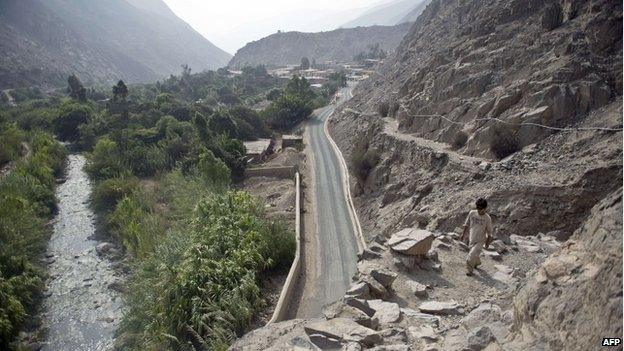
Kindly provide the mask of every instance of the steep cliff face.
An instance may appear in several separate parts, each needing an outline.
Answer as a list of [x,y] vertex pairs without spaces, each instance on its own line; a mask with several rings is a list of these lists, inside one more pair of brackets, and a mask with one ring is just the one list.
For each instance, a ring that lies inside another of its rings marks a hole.
[[[507,134],[512,135],[517,148],[537,142],[554,133],[552,129],[536,127],[532,123],[555,127],[563,127],[576,122],[592,110],[605,105],[622,93],[622,10],[621,3],[610,1],[554,1],[534,0],[498,1],[494,0],[474,2],[449,0],[437,0],[430,3],[397,50],[394,60],[390,60],[377,77],[360,87],[356,104],[366,112],[373,112],[383,100],[399,106],[397,114],[401,130],[430,139],[451,143],[461,131],[468,139],[460,145],[462,153],[495,158],[490,146],[502,126]],[[507,123],[497,122],[494,117]]]
[[270,66],[282,66],[290,64],[300,64],[302,56],[321,62],[328,60],[352,60],[355,55],[367,51],[369,46],[379,44],[380,48],[388,52],[394,50],[410,27],[410,23],[394,26],[382,26],[362,27],[350,29],[340,29],[328,32],[312,33],[291,32],[277,33],[257,41],[249,43],[238,51],[229,63],[229,67],[238,68],[248,65],[255,65],[262,64]]
[[4,89],[35,85],[54,86],[65,83],[68,75],[75,73],[84,81],[90,83],[109,83],[121,78],[134,83],[154,80],[180,71],[180,65],[187,64],[196,70],[215,69],[224,66],[230,58],[228,54],[213,45],[172,13],[164,3],[158,2],[149,3],[141,0],[117,0],[104,2],[77,0],[52,0],[48,1],[32,0],[17,1],[8,0],[0,2],[0,88]]

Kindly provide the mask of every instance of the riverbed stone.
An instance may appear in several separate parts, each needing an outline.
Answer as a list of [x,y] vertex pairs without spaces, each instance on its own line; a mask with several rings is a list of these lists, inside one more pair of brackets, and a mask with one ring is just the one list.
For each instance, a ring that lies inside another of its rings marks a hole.
[[381,255],[377,252],[375,252],[369,249],[365,249],[358,253],[358,260],[372,260],[381,258]]
[[379,282],[374,278],[368,275],[362,278],[363,281],[369,286],[369,290],[372,296],[376,297],[377,298],[384,299],[387,297],[388,293],[386,288]]
[[99,255],[103,255],[107,254],[115,247],[114,244],[113,244],[109,242],[102,242],[96,246],[96,253]]
[[491,303],[481,303],[478,307],[474,309],[469,313],[462,319],[461,324],[466,330],[471,330],[481,325],[494,322],[501,320],[501,309],[498,305]]
[[425,341],[434,341],[438,339],[438,335],[437,334],[431,325],[425,325],[418,327],[410,326],[408,329],[412,337],[417,340],[425,339]]
[[404,318],[411,320],[410,325],[417,324],[430,324],[437,327],[440,321],[440,317],[432,314],[424,313],[408,308],[401,308],[401,312]]

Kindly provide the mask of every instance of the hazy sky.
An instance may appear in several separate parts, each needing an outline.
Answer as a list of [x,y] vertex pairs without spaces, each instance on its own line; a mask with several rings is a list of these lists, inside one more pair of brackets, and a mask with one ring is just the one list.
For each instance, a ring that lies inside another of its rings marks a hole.
[[375,4],[387,2],[382,0],[216,0],[164,0],[176,14],[216,45],[232,54],[250,41],[257,40],[280,30],[318,31],[335,29],[341,25],[356,17],[365,9]]

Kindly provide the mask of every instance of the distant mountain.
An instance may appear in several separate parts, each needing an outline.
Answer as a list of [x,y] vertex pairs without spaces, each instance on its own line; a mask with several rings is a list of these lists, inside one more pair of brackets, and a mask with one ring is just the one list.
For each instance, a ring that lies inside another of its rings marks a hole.
[[360,26],[387,25],[388,26],[409,22],[413,22],[424,9],[429,0],[396,0],[373,7],[358,17],[342,25],[342,28],[352,28]]
[[64,84],[68,74],[76,73],[85,83],[109,83],[121,78],[130,82],[152,81],[179,72],[181,64],[187,64],[196,71],[219,68],[226,65],[231,56],[211,43],[174,14],[162,0],[109,0],[105,1],[85,0],[0,0],[0,89],[34,85],[53,86]]
[[264,64],[270,66],[281,66],[291,64],[300,64],[302,56],[318,62],[329,60],[352,60],[354,56],[368,50],[369,46],[379,44],[380,48],[388,52],[395,49],[410,28],[409,24],[394,26],[382,26],[362,27],[347,29],[340,29],[332,31],[316,33],[286,32],[277,33],[256,41],[249,43],[237,52],[228,65],[233,68],[238,68],[248,65]]
[[430,0],[422,0],[408,13],[401,19],[399,23],[415,22],[425,9],[430,2]]

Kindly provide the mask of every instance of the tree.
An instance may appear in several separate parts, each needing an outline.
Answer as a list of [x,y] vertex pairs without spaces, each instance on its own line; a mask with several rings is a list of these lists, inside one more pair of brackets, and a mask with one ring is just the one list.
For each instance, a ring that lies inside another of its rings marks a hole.
[[71,97],[81,102],[86,102],[86,90],[79,79],[75,74],[68,77],[68,90]]
[[113,101],[116,101],[125,102],[128,94],[128,89],[123,80],[119,80],[117,84],[118,85],[113,86]]
[[182,78],[186,78],[190,77],[191,73],[191,68],[187,65],[189,64],[183,64],[182,66],[181,64],[182,71],[181,76],[182,74]]
[[306,78],[295,75],[291,79],[286,86],[284,91],[284,95],[290,95],[295,96],[304,100],[312,100],[316,97],[315,94]]
[[265,117],[274,128],[285,129],[290,127],[308,117],[313,112],[313,100],[317,97],[309,83],[304,77],[294,76],[287,84],[282,95],[267,108],[264,112]]
[[212,151],[203,149],[199,157],[197,164],[197,169],[204,180],[209,183],[220,187],[224,187],[230,183],[231,172],[227,165],[220,159],[216,158]]
[[209,128],[218,134],[224,134],[231,138],[237,137],[237,129],[236,125],[227,111],[220,110],[222,111],[216,111],[211,117],[209,121]]
[[60,140],[69,141],[75,141],[79,139],[80,135],[78,127],[83,124],[88,122],[89,118],[94,113],[90,106],[69,101],[67,101],[61,104],[59,114],[54,123],[54,129]]
[[310,68],[310,60],[306,57],[302,57],[301,62],[300,69],[302,70],[306,70]]

